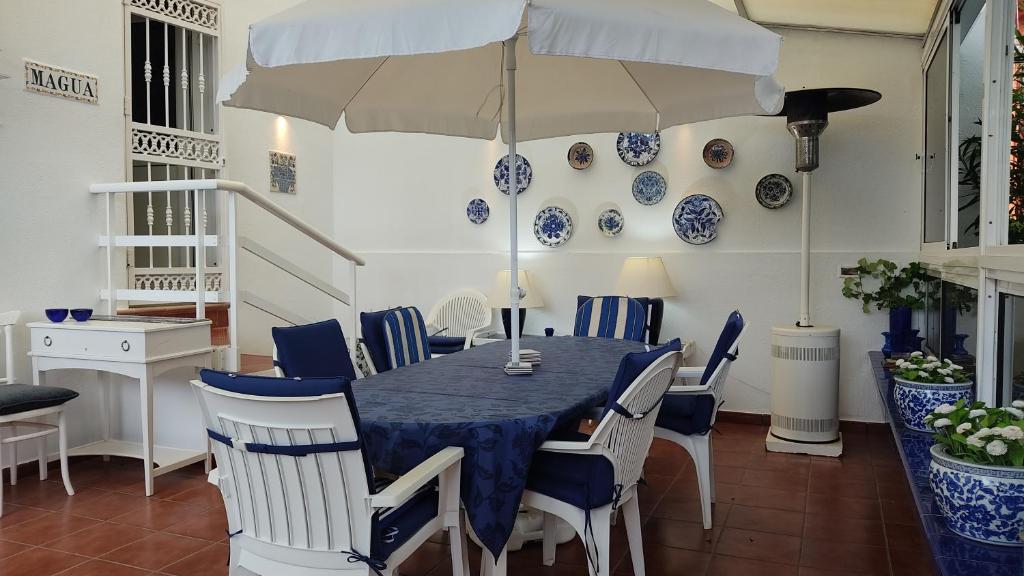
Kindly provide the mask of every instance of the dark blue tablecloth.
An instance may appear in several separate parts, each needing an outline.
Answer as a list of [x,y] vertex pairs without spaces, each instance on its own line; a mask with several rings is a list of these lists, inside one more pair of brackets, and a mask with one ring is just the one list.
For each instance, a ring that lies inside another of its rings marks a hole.
[[502,372],[511,344],[504,340],[362,379],[353,384],[368,455],[375,466],[401,475],[447,446],[461,446],[466,451],[462,466],[462,498],[469,520],[479,538],[497,558],[512,532],[533,453],[554,430],[575,424],[589,408],[603,404],[623,354],[643,349],[643,343],[597,338],[556,337],[550,338],[524,338],[522,346],[542,351],[542,363],[531,376],[509,376]]

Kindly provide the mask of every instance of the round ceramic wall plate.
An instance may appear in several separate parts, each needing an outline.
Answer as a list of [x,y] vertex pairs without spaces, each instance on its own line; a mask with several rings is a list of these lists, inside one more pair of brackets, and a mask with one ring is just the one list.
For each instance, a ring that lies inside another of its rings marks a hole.
[[760,179],[755,188],[755,196],[758,202],[766,208],[773,209],[779,208],[787,204],[791,200],[793,191],[793,186],[790,180],[785,176],[781,174],[769,174]]
[[665,178],[655,171],[644,171],[635,178],[632,187],[632,193],[637,202],[643,205],[653,205],[658,203],[664,198],[667,188]]
[[713,139],[706,144],[703,150],[703,158],[705,162],[709,167],[717,169],[724,168],[731,164],[734,154],[734,149],[729,141],[722,139]]
[[718,235],[717,224],[724,216],[721,206],[711,197],[701,194],[695,194],[686,197],[677,204],[672,217],[672,225],[677,235],[683,240],[691,244],[701,245],[713,241]]
[[481,224],[487,221],[489,217],[489,207],[485,200],[479,198],[475,198],[470,201],[467,206],[466,211],[467,216],[470,221],[475,224]]
[[[507,195],[509,192],[509,171],[508,154],[499,159],[494,169],[493,176],[494,182],[499,191]],[[532,181],[532,168],[529,162],[521,155],[517,154],[517,158],[518,176],[517,181],[519,194],[525,191],[529,186]]]
[[619,134],[617,140],[617,152],[622,161],[631,166],[637,167],[646,165],[655,160],[660,150],[660,134],[656,132],[652,133],[625,132]]
[[571,238],[573,226],[572,219],[566,211],[556,206],[548,206],[539,211],[534,221],[534,232],[537,239],[542,245],[550,247],[557,247],[566,243]]
[[622,232],[624,225],[624,219],[622,213],[616,209],[606,209],[598,216],[598,227],[605,236],[610,237],[618,236]]
[[592,147],[588,144],[584,142],[577,142],[570,147],[567,157],[569,165],[574,169],[579,170],[583,170],[590,167],[594,159],[594,153]]

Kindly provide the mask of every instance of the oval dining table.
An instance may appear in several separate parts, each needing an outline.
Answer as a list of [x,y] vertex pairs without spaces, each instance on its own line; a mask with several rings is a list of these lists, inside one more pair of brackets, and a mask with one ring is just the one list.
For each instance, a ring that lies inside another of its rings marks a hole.
[[645,350],[642,342],[596,338],[564,336],[523,338],[523,348],[541,351],[542,359],[531,375],[508,376],[503,369],[509,355],[510,342],[498,341],[367,377],[353,383],[365,449],[373,466],[400,475],[449,445],[461,447],[466,451],[462,465],[461,496],[468,520],[485,549],[483,564],[486,573],[502,574],[505,570],[505,546],[513,530],[533,453],[555,431],[573,428],[590,409],[603,405],[621,359],[626,353]]

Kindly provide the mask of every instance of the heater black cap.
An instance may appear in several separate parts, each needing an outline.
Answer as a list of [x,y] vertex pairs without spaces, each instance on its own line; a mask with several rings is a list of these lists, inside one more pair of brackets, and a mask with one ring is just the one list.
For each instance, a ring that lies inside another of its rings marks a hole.
[[788,122],[807,120],[826,120],[828,113],[852,109],[869,105],[880,100],[881,94],[874,90],[854,88],[820,88],[791,91],[786,92],[783,109],[776,116],[786,116]]

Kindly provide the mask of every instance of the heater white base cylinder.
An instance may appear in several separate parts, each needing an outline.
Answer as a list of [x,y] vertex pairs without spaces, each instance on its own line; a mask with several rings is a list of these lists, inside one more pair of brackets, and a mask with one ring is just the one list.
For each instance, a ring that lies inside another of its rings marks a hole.
[[772,328],[772,364],[773,380],[771,426],[765,448],[772,451],[838,456],[842,449],[838,415],[839,383],[839,328],[825,326],[803,327],[777,326]]

